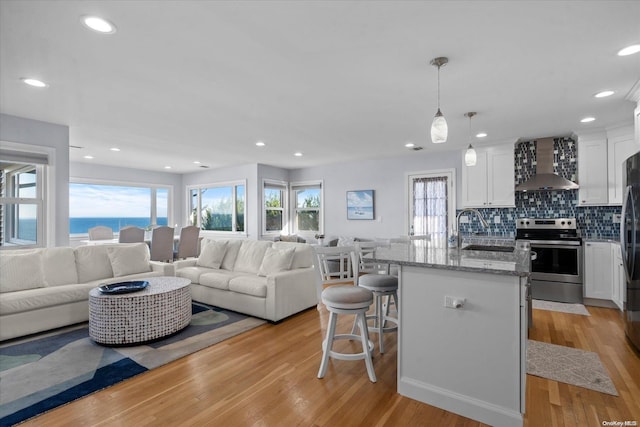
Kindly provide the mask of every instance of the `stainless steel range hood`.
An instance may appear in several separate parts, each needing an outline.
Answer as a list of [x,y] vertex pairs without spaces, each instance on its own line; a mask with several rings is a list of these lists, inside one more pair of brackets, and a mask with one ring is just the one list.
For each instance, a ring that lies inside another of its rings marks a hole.
[[579,189],[579,184],[564,178],[553,172],[554,154],[554,142],[553,138],[543,138],[536,140],[536,157],[537,163],[536,170],[536,174],[528,180],[516,186],[514,191],[538,191],[561,190],[566,190]]

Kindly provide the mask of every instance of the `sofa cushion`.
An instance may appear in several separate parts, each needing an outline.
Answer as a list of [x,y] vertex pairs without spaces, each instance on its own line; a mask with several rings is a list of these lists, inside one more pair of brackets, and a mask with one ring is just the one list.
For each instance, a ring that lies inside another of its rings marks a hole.
[[232,271],[257,274],[259,270],[267,248],[272,247],[272,242],[256,240],[244,240],[241,245]]
[[292,264],[290,268],[292,269],[305,268],[313,266],[313,258],[314,254],[311,245],[302,243],[274,242],[272,247],[276,249],[280,249],[295,248],[295,252]]
[[79,283],[78,280],[74,250],[72,247],[53,247],[42,250],[44,274],[47,282],[47,286],[55,286]]
[[107,254],[110,261],[113,273],[113,277],[120,277],[139,273],[143,273],[151,271],[150,260],[150,255],[149,248],[146,243],[135,243],[133,244],[123,244],[115,246],[111,246],[107,248]]
[[249,276],[243,276],[235,277],[229,281],[229,290],[234,292],[265,298],[267,294],[267,278],[265,277],[254,275]]
[[78,280],[81,284],[96,280],[113,277],[113,272],[110,260],[107,254],[107,249],[115,245],[89,245],[85,246],[79,246],[75,248],[75,253],[76,265],[78,276]]
[[207,240],[205,244],[204,242],[201,247],[201,252],[196,262],[196,265],[216,269],[220,268],[228,246],[228,241],[224,240]]
[[295,252],[295,248],[277,249],[269,246],[266,251],[259,269],[258,275],[265,276],[283,271],[290,270]]
[[45,287],[46,283],[44,275],[42,251],[12,251],[11,253],[3,252],[0,253],[0,293],[19,291]]
[[241,246],[243,242],[242,240],[236,240],[231,239],[227,240],[227,244],[228,243],[225,255],[221,264],[221,268],[226,270],[233,271],[236,260]]
[[88,297],[89,291],[95,286],[88,284],[69,284],[43,288],[31,289],[20,292],[2,294],[0,297],[0,312],[4,315],[34,310],[81,301],[88,301]]
[[205,286],[218,289],[225,290],[229,290],[229,283],[234,277],[238,277],[238,273],[231,272],[224,270],[220,270],[216,271],[212,271],[205,273],[200,276],[200,280],[199,284]]
[[186,267],[180,268],[175,271],[175,276],[189,279],[192,283],[199,284],[199,280],[201,275],[212,270],[206,267],[192,266]]

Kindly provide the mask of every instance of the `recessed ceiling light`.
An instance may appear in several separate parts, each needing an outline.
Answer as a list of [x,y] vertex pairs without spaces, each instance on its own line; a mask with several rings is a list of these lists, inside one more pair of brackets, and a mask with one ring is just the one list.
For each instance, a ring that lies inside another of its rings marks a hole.
[[586,117],[580,120],[582,123],[586,123],[595,121],[596,119],[593,117]]
[[171,169],[173,167],[171,166],[166,166],[163,168],[167,169]]
[[111,149],[110,147],[110,150],[115,152],[119,152],[122,150],[116,147],[112,147]]
[[87,27],[94,31],[98,32],[102,34],[112,34],[116,32],[116,28],[114,24],[107,20],[96,16],[82,16],[82,23]]
[[481,132],[475,135],[477,136],[475,137],[479,138],[483,138],[487,136],[488,134],[484,132]]
[[617,54],[619,55],[617,56],[626,56],[634,54],[640,52],[640,44],[635,44],[637,45],[632,45],[624,48],[620,50]]
[[43,81],[31,78],[21,78],[22,81],[26,84],[34,87],[43,88],[48,87],[48,84],[44,83]]
[[404,145],[404,146],[408,148],[411,148],[415,146],[415,144],[411,142],[409,142]]
[[609,90],[605,90],[600,92],[599,92],[594,95],[595,98],[602,98],[610,96],[614,94],[616,92]]
[[295,155],[293,156],[299,157],[303,156],[303,153],[299,152],[297,152],[293,154]]
[[259,141],[254,144],[259,147],[264,147],[266,145],[263,141]]
[[193,161],[194,164],[199,164],[202,162],[198,161]]
[[84,158],[87,159],[93,159],[94,157],[90,155],[85,155]]

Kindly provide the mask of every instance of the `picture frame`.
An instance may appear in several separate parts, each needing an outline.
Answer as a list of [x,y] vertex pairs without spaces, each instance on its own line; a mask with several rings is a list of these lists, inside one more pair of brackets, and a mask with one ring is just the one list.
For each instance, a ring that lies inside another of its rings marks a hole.
[[374,208],[374,190],[355,190],[346,192],[347,206],[347,220],[374,220],[375,215]]

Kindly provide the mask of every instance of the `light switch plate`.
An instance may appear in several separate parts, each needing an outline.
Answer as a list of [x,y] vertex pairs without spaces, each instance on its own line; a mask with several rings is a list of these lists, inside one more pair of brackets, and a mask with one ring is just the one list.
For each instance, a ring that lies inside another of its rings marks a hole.
[[494,224],[499,224],[501,223],[501,219],[500,216],[494,216]]
[[462,223],[469,223],[469,219],[468,216],[464,215],[462,215],[459,222]]
[[613,223],[618,224],[621,222],[621,214],[614,214],[613,217]]

